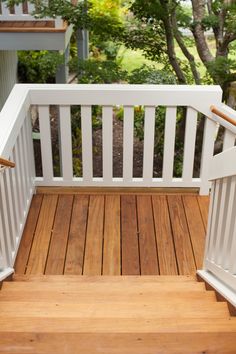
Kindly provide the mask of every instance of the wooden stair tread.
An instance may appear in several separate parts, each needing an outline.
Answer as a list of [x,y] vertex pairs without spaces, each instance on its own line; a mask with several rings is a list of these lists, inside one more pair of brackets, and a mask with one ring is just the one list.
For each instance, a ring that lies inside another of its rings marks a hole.
[[150,282],[189,282],[196,283],[197,277],[194,275],[182,275],[174,276],[170,275],[140,276],[141,275],[133,276],[129,275],[125,276],[126,275],[118,276],[105,276],[107,275],[99,276],[90,276],[82,275],[84,276],[72,275],[42,275],[20,274],[13,274],[13,281],[38,282],[76,282],[80,282],[84,283],[88,282],[92,283],[97,282],[101,283],[108,282],[113,283],[113,282],[117,283],[122,282],[122,283],[126,282],[130,283],[137,282],[141,283]]
[[131,302],[130,303],[124,302],[92,303],[63,303],[59,302],[55,303],[43,302],[12,302],[9,307],[9,302],[0,301],[0,311],[1,315],[9,316],[44,317],[76,317],[81,318],[85,317],[94,318],[108,318],[122,318],[126,317],[129,318],[143,316],[143,318],[147,317],[172,318],[173,316],[186,317],[195,317],[200,318],[204,317],[213,318],[222,318],[228,316],[228,308],[226,303],[220,303],[214,302],[210,303],[198,302],[183,302],[181,298],[176,301],[167,301],[166,306],[161,302],[152,303],[148,302],[137,303]]
[[4,290],[0,292],[0,301],[11,301],[46,302],[44,301],[53,302],[60,302],[84,303],[95,302],[95,303],[112,301],[121,302],[142,302],[146,301],[155,303],[158,302],[173,301],[173,298],[177,299],[181,299],[181,301],[210,302],[216,302],[215,291],[209,291],[200,293],[195,291],[162,291],[161,289],[157,291],[144,291],[132,292],[132,296],[122,291],[111,290],[108,292],[96,292],[95,294],[85,289],[84,291],[53,290],[45,291],[37,291],[37,297],[34,291],[29,290],[25,291],[9,290]]
[[14,281],[5,281],[0,292],[0,353],[29,354],[53,353],[64,354],[106,353],[113,354],[190,354],[235,354],[236,342],[236,318],[230,316],[226,302],[217,302],[215,292],[206,290],[204,283],[198,283],[194,277],[154,276],[142,277],[138,276],[116,277],[93,276],[30,276],[14,275]]
[[[0,332],[22,332],[35,333],[33,332],[46,333],[52,332],[61,333],[65,333],[65,331],[69,333],[162,333],[166,332],[173,333],[198,333],[221,332],[236,332],[236,318],[225,318],[218,321],[214,321],[210,318],[174,318],[170,321],[162,318],[139,318],[93,318],[92,320],[89,318],[68,318],[62,317],[56,318],[28,317],[11,317],[11,321],[7,318],[1,315],[0,316],[0,321],[1,327]],[[12,325],[14,322],[14,329]]]
[[205,288],[204,283],[178,282],[169,282],[171,283],[163,282],[144,282],[146,283],[138,282],[116,282],[110,283],[109,281],[101,283],[99,282],[78,282],[80,283],[72,282],[22,282],[18,281],[16,282],[4,282],[2,286],[2,290],[25,290],[38,291],[42,290],[46,291],[55,290],[59,290],[63,289],[69,291],[91,291],[102,292],[119,291],[123,292],[146,291],[175,291],[179,290],[184,291],[203,291]]

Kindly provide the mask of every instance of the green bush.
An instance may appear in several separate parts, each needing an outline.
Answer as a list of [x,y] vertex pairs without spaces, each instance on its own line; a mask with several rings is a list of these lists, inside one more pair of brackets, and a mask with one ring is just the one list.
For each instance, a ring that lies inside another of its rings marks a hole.
[[18,74],[19,82],[24,83],[55,83],[55,79],[56,73],[58,67],[63,61],[63,56],[57,52],[41,51],[18,51]]
[[143,65],[143,66],[139,68],[132,71],[128,78],[128,80],[130,84],[176,84],[176,79],[174,75],[170,72],[162,70],[158,70],[153,66]]
[[106,61],[93,60],[91,59],[83,61],[76,58],[70,62],[70,70],[78,73],[78,83],[85,84],[106,84],[117,83],[123,81],[125,81],[127,77],[127,73],[121,69],[119,65],[115,62],[110,60]]

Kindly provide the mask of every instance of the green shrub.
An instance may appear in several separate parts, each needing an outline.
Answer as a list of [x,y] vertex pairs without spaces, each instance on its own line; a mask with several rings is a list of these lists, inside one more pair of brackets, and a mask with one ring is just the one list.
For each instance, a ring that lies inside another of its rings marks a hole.
[[63,63],[63,56],[57,52],[41,51],[18,51],[18,74],[19,82],[24,83],[55,83],[55,78],[57,69],[59,65]]
[[83,61],[76,58],[70,62],[70,70],[78,73],[78,83],[85,84],[104,84],[117,83],[121,81],[125,81],[127,77],[127,73],[121,69],[119,65],[115,62],[110,60],[106,61],[93,60],[91,59]]
[[170,72],[162,70],[158,70],[153,66],[143,65],[143,66],[139,68],[132,71],[128,78],[128,80],[130,84],[176,84],[176,79],[174,75]]

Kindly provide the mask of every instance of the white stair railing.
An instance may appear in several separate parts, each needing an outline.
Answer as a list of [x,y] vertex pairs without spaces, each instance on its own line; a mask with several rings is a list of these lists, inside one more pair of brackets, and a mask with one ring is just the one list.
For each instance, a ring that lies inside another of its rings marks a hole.
[[236,307],[236,149],[235,145],[236,131],[236,112],[222,104],[219,109],[211,109],[214,113],[213,118],[226,128],[223,145],[223,152],[213,157],[210,164],[209,178],[212,182],[210,205],[207,236],[204,261],[204,270],[198,271],[199,275],[209,283]]
[[34,167],[31,123],[29,113],[28,115],[29,104],[27,104],[27,94],[18,87],[14,89],[16,98],[18,94],[18,98],[13,106],[11,99],[7,101],[0,115],[0,122],[1,140],[0,145],[1,155],[10,160],[15,162],[15,167],[11,169],[7,168],[0,172],[0,281],[13,272],[13,267],[18,248],[34,190],[34,176],[35,178]]

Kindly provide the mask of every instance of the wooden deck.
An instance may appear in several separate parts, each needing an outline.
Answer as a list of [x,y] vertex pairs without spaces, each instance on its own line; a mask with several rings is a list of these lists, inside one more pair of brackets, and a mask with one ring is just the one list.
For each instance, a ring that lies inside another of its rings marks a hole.
[[209,197],[201,197],[195,194],[141,194],[101,193],[75,194],[38,194],[34,196],[15,265],[15,269],[17,274],[86,275],[190,275],[195,273],[202,265],[208,210]]

